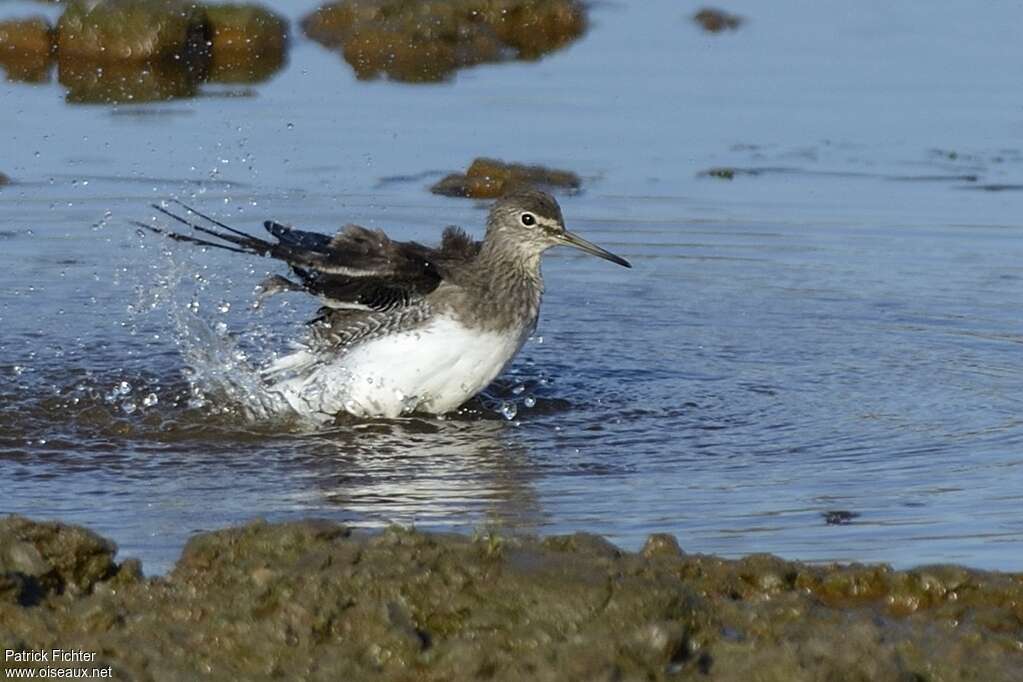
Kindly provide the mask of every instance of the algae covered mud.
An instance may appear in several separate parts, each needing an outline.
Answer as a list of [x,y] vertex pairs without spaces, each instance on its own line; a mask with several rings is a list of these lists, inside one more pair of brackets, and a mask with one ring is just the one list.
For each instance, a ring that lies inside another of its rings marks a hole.
[[760,554],[736,561],[683,553],[672,536],[652,535],[637,554],[624,552],[597,536],[578,534],[534,539],[485,534],[473,538],[394,529],[367,536],[333,522],[313,521],[276,525],[257,523],[193,537],[166,578],[144,578],[137,561],[114,562],[112,543],[82,528],[9,517],[0,519],[0,647],[22,655],[59,650],[81,653],[77,661],[30,663],[9,658],[0,665],[7,670],[40,668],[109,669],[114,679],[151,680],[223,679],[388,680],[649,680],[702,678],[718,680],[1015,680],[1023,666],[1023,574],[984,573],[945,565],[900,572],[877,566],[814,567]]
[[[293,0],[240,7],[194,2],[171,23],[146,18],[182,5],[171,0],[41,3],[0,3],[0,101],[0,308],[0,511],[83,524],[112,539],[156,575],[170,570],[189,537],[260,517],[281,521],[317,515],[364,528],[403,523],[422,529],[552,534],[589,530],[633,551],[653,532],[673,531],[688,550],[737,557],[761,550],[809,562],[882,560],[903,568],[940,561],[1001,570],[1023,570],[1023,376],[1021,372],[1023,97],[1005,55],[1018,52],[1019,7],[962,2],[883,9],[832,2],[728,3],[717,16],[680,2],[336,2]],[[481,234],[487,199],[519,173],[554,186],[570,228],[631,260],[636,269],[620,272],[572,253],[553,252],[545,267],[547,292],[537,335],[486,398],[447,418],[337,424],[319,430],[260,418],[254,370],[290,346],[316,305],[288,295],[260,301],[255,288],[275,268],[265,261],[183,249],[137,232],[129,221],[160,219],[148,205],[174,196],[237,227],[257,231],[267,218],[329,232],[350,221],[430,244],[450,222]],[[131,36],[102,29],[127,13],[135,17]]]

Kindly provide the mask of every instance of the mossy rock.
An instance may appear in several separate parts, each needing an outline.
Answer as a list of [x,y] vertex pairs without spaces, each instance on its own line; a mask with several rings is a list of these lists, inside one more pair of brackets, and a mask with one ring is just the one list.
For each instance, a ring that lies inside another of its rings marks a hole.
[[22,650],[60,648],[101,652],[100,666],[113,665],[115,679],[169,679],[282,679],[367,681],[444,680],[717,680],[1015,680],[1023,666],[1023,574],[989,573],[944,565],[897,572],[883,566],[814,566],[758,554],[736,561],[680,553],[673,537],[652,536],[641,554],[622,551],[595,535],[577,534],[542,539],[488,534],[474,538],[393,528],[369,535],[329,521],[263,522],[194,536],[167,577],[144,579],[136,562],[111,565],[112,544],[81,528],[11,517],[0,520],[0,646]]
[[433,82],[446,79],[459,68],[511,59],[534,59],[576,40],[587,29],[585,7],[576,0],[427,0],[420,2],[405,0],[342,0],[321,7],[303,19],[302,28],[307,36],[329,48],[339,48],[359,79],[371,79],[384,75],[402,82]]
[[78,58],[100,63],[146,62],[163,61],[193,62],[208,58],[208,42],[210,31],[205,10],[200,5],[182,0],[71,0],[68,4],[58,23],[58,50],[62,59]]
[[581,185],[581,179],[573,172],[547,168],[542,166],[507,163],[495,159],[485,158],[476,158],[465,173],[450,174],[431,187],[433,193],[447,196],[484,199],[500,197],[512,188],[523,185],[540,186],[577,192]]
[[26,584],[31,583],[42,594],[57,593],[83,594],[90,592],[96,584],[115,575],[118,570],[113,560],[117,545],[83,528],[55,523],[40,523],[18,516],[0,517],[0,575],[16,576]]
[[190,64],[170,62],[142,63],[129,62],[100,64],[86,60],[67,58],[62,53],[58,59],[58,81],[67,89],[66,100],[71,104],[111,104],[140,103],[193,97],[197,94],[199,84],[205,77],[205,72]]
[[47,20],[40,17],[0,22],[0,64],[5,70],[8,80],[16,82],[37,83],[49,82],[51,74],[55,44],[55,34]]
[[18,57],[41,56],[49,56],[54,51],[54,37],[53,30],[46,18],[38,17],[33,17],[28,19],[0,21],[0,56],[14,56]]
[[488,3],[483,15],[501,41],[517,50],[516,58],[532,60],[564,47],[582,35],[588,26],[585,8],[577,2],[551,2],[544,0],[517,1],[513,0],[497,0]]
[[212,55],[208,79],[213,82],[232,83],[254,83],[266,80],[278,71],[285,63],[288,38],[288,24],[284,18],[259,5],[228,4],[224,5],[207,5],[206,11],[211,31]]

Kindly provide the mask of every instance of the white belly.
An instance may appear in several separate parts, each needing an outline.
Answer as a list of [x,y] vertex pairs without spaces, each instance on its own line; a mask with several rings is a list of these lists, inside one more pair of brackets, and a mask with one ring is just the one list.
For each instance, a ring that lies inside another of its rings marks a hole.
[[276,374],[286,372],[292,375],[269,388],[303,416],[328,420],[341,411],[360,416],[394,417],[418,410],[439,414],[453,410],[487,386],[504,369],[521,347],[528,335],[528,329],[501,334],[468,329],[450,317],[439,317],[420,329],[371,340],[327,362],[308,351],[300,351],[277,361],[270,371]]

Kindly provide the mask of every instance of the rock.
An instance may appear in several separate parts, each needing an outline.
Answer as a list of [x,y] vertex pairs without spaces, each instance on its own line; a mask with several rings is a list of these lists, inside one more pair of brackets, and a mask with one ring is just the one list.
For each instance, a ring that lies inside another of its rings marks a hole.
[[0,53],[6,57],[24,57],[40,55],[47,56],[52,54],[54,46],[54,38],[52,28],[44,17],[33,17],[28,19],[4,21],[0,22]]
[[226,4],[222,5],[207,5],[206,12],[211,30],[212,58],[208,77],[210,81],[225,83],[254,83],[266,80],[279,70],[285,62],[287,45],[287,23],[284,18],[259,5]]
[[[78,649],[100,652],[99,667],[113,666],[115,679],[163,679],[448,680],[703,679],[723,680],[906,679],[1016,679],[1023,662],[1018,636],[1023,628],[1023,574],[987,573],[943,565],[898,572],[882,566],[812,566],[759,554],[737,561],[661,550],[678,545],[663,534],[648,541],[658,558],[622,551],[600,537],[584,533],[546,538],[442,535],[395,528],[368,535],[329,521],[262,522],[195,536],[168,577],[143,580],[136,561],[109,567],[112,544],[80,528],[11,517],[0,520],[0,643],[17,650]],[[93,589],[33,593],[33,581],[52,575]]]
[[535,59],[560,48],[580,37],[586,30],[586,8],[577,0],[427,0],[420,2],[405,0],[341,0],[321,7],[301,21],[306,36],[330,48],[338,48],[359,79],[370,79],[385,75],[395,80],[407,82],[433,82],[446,79],[459,68],[511,59]]
[[450,174],[431,187],[431,192],[446,196],[474,198],[497,198],[513,187],[524,184],[572,190],[578,190],[581,184],[579,177],[572,172],[545,168],[544,166],[512,164],[489,158],[476,158],[464,174]]
[[101,64],[60,54],[58,58],[58,80],[67,90],[66,99],[69,103],[92,104],[138,103],[192,97],[197,94],[200,81],[197,73],[189,65],[173,62],[140,63],[132,62]]
[[38,583],[46,593],[89,593],[95,584],[116,574],[116,566],[112,560],[117,548],[112,542],[82,528],[54,523],[39,523],[17,516],[0,517],[0,573],[21,575]]
[[196,68],[204,68],[209,53],[207,44],[210,32],[205,10],[200,6],[186,0],[70,0],[58,23],[58,51],[62,60],[79,59],[101,64],[123,64],[127,62],[175,62],[191,64]]
[[676,558],[683,556],[682,550],[675,536],[667,533],[656,533],[650,535],[644,544],[640,553],[647,558],[661,557]]
[[41,17],[0,22],[0,66],[3,66],[9,80],[20,82],[40,83],[49,81],[52,66],[55,40],[53,31],[46,19]]
[[820,513],[827,525],[850,525],[854,520],[860,516],[860,513],[846,510],[829,510]]
[[714,167],[700,172],[698,176],[711,177],[727,180],[733,180],[737,172],[736,169],[728,167]]
[[699,11],[693,16],[693,20],[701,26],[706,32],[717,33],[727,30],[737,30],[745,20],[741,17],[718,9],[710,8],[704,8]]

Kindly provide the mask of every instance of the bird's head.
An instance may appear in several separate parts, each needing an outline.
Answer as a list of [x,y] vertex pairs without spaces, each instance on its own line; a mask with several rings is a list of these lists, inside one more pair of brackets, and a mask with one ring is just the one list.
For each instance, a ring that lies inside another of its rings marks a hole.
[[487,227],[487,239],[501,242],[508,248],[515,248],[528,257],[537,257],[551,247],[562,245],[572,246],[625,267],[632,267],[628,261],[566,230],[560,206],[551,194],[533,188],[524,188],[514,190],[497,200],[490,210]]

